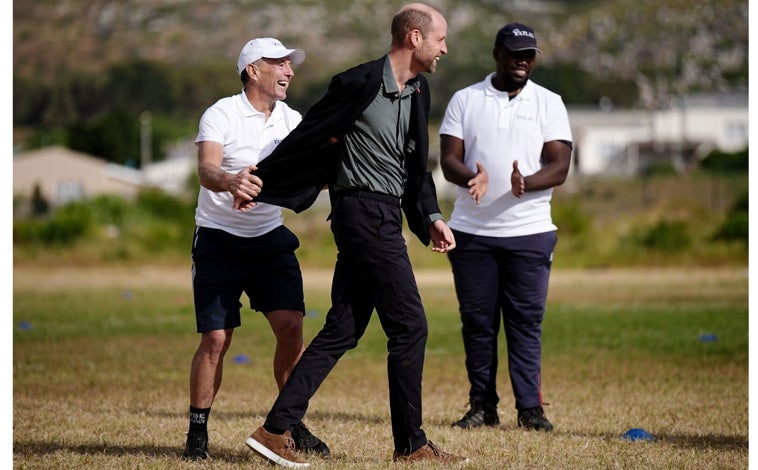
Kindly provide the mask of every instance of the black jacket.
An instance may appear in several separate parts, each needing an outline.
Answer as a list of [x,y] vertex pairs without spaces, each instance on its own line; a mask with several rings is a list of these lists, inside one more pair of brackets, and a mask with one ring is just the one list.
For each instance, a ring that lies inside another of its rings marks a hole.
[[[357,119],[376,96],[381,86],[385,57],[359,65],[334,76],[325,95],[307,111],[301,122],[276,148],[271,155],[260,162],[255,173],[263,180],[262,191],[255,200],[284,207],[300,212],[311,206],[324,186],[332,186],[337,176],[337,168],[342,138],[350,130]],[[430,106],[429,88],[425,76],[419,75],[420,87],[412,98],[409,134],[406,145],[404,164],[408,175],[401,204],[410,229],[426,246],[431,242],[425,217],[431,214],[440,212],[433,180],[427,168],[428,158],[428,117]]]

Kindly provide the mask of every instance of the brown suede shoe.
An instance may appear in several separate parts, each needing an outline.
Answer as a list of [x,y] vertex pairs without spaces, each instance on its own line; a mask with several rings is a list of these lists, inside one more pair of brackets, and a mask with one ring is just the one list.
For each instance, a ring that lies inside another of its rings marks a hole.
[[428,461],[444,463],[466,463],[470,460],[466,457],[447,453],[439,449],[435,444],[428,440],[427,444],[417,449],[409,454],[400,454],[396,451],[393,455],[393,461],[400,462],[413,462]]
[[251,449],[271,462],[278,465],[289,468],[308,468],[310,464],[299,458],[296,453],[295,448],[295,444],[290,432],[286,431],[283,435],[272,434],[266,431],[263,427],[259,427],[245,442]]

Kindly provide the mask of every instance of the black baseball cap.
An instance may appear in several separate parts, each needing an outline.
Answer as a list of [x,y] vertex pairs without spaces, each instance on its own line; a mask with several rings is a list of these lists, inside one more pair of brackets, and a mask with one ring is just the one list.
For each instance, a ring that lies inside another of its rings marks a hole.
[[531,49],[535,50],[541,54],[541,50],[537,47],[536,37],[533,29],[521,23],[510,23],[499,30],[496,37],[495,46],[502,45],[506,47],[509,51],[519,51]]

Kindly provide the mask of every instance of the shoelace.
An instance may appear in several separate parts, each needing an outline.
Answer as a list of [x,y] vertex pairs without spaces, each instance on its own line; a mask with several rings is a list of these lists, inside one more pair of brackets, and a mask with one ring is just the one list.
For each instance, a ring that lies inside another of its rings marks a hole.
[[286,450],[295,451],[295,447],[296,448],[294,439],[290,436],[286,436],[285,439],[285,448]]
[[293,430],[293,439],[296,433],[297,435],[298,433],[299,439],[303,440],[310,439],[312,435],[309,430],[304,423],[300,422],[301,423],[296,424]]
[[439,456],[443,454],[443,453],[432,441],[428,441],[427,443],[428,447],[432,450],[435,455]]

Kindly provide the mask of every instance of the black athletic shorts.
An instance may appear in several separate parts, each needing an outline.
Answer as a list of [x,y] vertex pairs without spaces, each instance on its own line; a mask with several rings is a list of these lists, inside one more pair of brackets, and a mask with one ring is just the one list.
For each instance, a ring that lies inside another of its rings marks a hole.
[[217,229],[198,227],[195,232],[192,249],[192,266],[193,292],[198,332],[235,328],[241,325],[240,310],[242,306],[240,299],[243,292],[247,295],[252,309],[265,313],[275,310],[288,310],[305,312],[302,275],[295,251],[299,246],[299,239],[285,226],[280,226],[268,233],[254,238],[239,237]]

